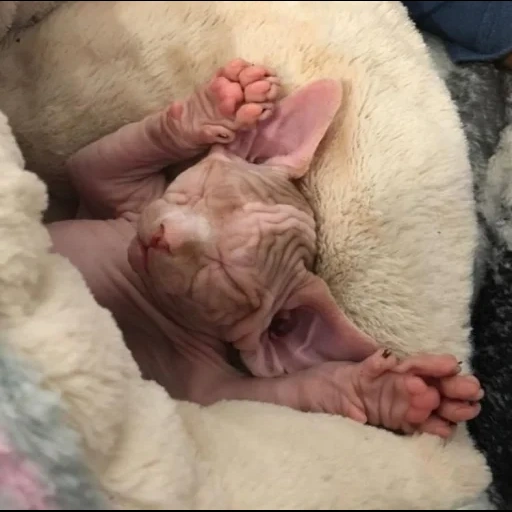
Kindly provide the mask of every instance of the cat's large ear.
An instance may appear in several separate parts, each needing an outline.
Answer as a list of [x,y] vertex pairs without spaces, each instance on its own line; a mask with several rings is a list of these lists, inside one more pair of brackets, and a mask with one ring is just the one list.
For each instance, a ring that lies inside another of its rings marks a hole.
[[285,301],[281,310],[276,313],[272,322],[276,327],[274,335],[272,326],[259,339],[253,350],[240,352],[242,358],[253,373],[262,376],[272,376],[299,371],[326,362],[338,361],[351,362],[360,362],[375,352],[378,348],[377,342],[352,322],[343,310],[339,308],[326,283],[316,275],[309,273],[307,281]]
[[250,162],[284,168],[292,180],[302,177],[308,170],[315,152],[325,135],[341,105],[342,95],[342,88],[341,83],[327,78],[310,83],[281,100],[276,106],[275,111],[270,118],[257,124],[253,129],[239,132],[235,140],[223,148],[227,154],[231,153]]

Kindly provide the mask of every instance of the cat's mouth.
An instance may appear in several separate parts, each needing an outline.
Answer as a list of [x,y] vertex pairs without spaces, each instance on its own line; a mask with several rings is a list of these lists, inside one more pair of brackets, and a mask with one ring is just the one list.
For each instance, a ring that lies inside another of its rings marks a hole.
[[150,250],[154,250],[162,252],[170,253],[170,249],[168,244],[165,240],[164,235],[164,227],[162,223],[158,230],[153,234],[148,243],[145,243],[140,236],[137,237],[137,241],[142,254],[143,264],[145,271],[148,272],[149,254]]

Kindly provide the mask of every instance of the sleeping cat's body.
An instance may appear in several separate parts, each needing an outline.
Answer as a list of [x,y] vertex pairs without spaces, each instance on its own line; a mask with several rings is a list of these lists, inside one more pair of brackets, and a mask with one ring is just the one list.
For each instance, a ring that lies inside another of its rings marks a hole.
[[[135,358],[147,376],[160,382],[174,397],[208,404],[223,399],[248,399],[271,402],[303,410],[341,413],[355,420],[405,432],[422,431],[449,437],[453,424],[473,418],[478,412],[482,393],[475,377],[459,375],[455,357],[423,354],[399,362],[389,351],[378,351],[377,343],[353,325],[337,306],[324,282],[310,271],[315,253],[315,224],[311,209],[293,182],[308,171],[313,155],[340,107],[341,85],[332,80],[315,81],[277,103],[278,79],[267,68],[236,59],[220,69],[212,79],[184,102],[173,102],[170,107],[139,122],[132,123],[80,150],[69,160],[70,174],[91,218],[50,224],[49,229],[55,250],[69,258],[82,273],[99,303],[112,311]],[[211,152],[168,184],[162,168],[197,155],[213,143]],[[235,346],[254,378],[237,374],[227,363],[226,345]]]

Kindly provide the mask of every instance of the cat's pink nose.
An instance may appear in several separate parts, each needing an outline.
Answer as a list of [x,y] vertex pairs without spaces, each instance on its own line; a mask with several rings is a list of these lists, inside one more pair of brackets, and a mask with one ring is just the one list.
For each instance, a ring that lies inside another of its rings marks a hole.
[[169,244],[165,238],[165,227],[163,223],[161,223],[157,231],[152,236],[149,243],[148,248],[152,248],[161,249],[168,251],[170,250]]
[[143,242],[147,249],[154,249],[175,255],[183,249],[202,244],[204,241],[209,239],[211,231],[207,220],[201,216],[190,214],[188,215],[167,215],[164,219],[160,219],[158,223],[150,224],[149,230],[143,233]]

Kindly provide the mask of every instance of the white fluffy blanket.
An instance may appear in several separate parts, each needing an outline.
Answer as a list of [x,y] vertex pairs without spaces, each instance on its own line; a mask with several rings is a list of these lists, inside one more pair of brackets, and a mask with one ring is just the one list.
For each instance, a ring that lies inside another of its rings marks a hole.
[[[289,89],[315,77],[333,77],[345,81],[347,93],[341,121],[330,133],[303,188],[318,212],[320,244],[319,273],[328,281],[339,302],[362,328],[405,354],[420,350],[449,351],[466,360],[472,263],[476,232],[470,173],[463,134],[445,88],[432,67],[423,43],[398,2],[231,2],[78,2],[61,8],[0,51],[0,108],[7,114],[30,167],[51,183],[63,160],[76,147],[183,94],[225,60],[237,56],[262,61],[280,69]],[[205,408],[171,400],[159,386],[142,380],[110,314],[96,304],[77,271],[63,258],[49,253],[49,240],[40,218],[45,205],[45,189],[33,174],[23,171],[23,161],[2,117],[0,157],[0,283],[0,325],[11,348],[41,372],[41,386],[56,393],[66,407],[67,422],[80,434],[87,465],[116,507],[142,509],[308,509],[450,509],[470,504],[490,483],[487,468],[462,427],[449,443],[429,436],[401,437],[337,417],[301,413],[265,404],[228,402]]]

